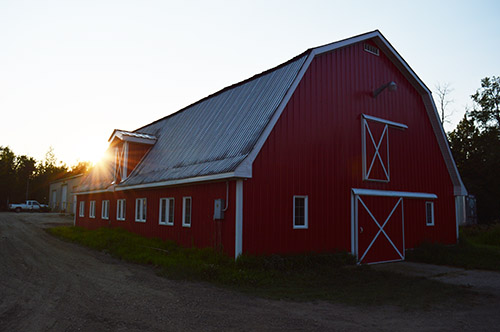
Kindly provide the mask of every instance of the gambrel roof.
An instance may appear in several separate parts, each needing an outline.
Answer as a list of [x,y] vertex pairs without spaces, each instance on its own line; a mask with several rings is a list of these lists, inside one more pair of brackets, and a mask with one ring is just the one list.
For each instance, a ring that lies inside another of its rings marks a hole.
[[[309,50],[283,64],[237,84],[228,87],[177,112],[131,132],[141,136],[155,138],[156,142],[130,175],[116,186],[111,186],[112,178],[111,167],[96,169],[81,185],[82,192],[110,190],[122,190],[166,186],[175,184],[234,178],[250,178],[252,174],[252,164],[304,74],[315,56],[324,53],[370,39],[381,49],[417,90],[421,94],[454,186],[456,195],[465,195],[466,191],[463,185],[453,159],[429,89],[423,83],[378,30]],[[124,131],[118,132],[124,135],[131,135]]]

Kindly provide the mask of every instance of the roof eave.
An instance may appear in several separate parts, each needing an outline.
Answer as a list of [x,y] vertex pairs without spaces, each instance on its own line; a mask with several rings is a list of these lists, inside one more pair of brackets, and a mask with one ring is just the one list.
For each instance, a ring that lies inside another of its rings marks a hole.
[[114,189],[117,191],[135,190],[161,187],[165,187],[181,185],[197,183],[204,182],[211,182],[216,181],[227,180],[237,178],[249,178],[242,173],[236,172],[228,172],[224,173],[209,175],[179,179],[171,180],[149,183],[130,185],[119,185]]

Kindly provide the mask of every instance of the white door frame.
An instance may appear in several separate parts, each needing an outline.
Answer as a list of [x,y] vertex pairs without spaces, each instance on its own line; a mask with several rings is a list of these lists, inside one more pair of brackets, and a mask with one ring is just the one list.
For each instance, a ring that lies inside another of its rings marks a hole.
[[[403,203],[402,198],[425,199],[437,199],[437,195],[429,193],[393,191],[377,190],[357,188],[352,188],[351,191],[351,253],[356,256],[358,262],[361,260],[359,256],[358,229],[358,208],[359,196],[368,196],[391,197],[400,198],[389,216],[385,221],[382,226],[377,222],[376,222],[379,227],[379,231],[377,237],[382,231],[387,236],[383,230],[383,228],[390,218],[395,209],[398,205]],[[402,210],[403,232],[403,251],[404,249],[404,210]],[[374,217],[371,218],[375,221]],[[370,249],[368,248],[365,253]]]

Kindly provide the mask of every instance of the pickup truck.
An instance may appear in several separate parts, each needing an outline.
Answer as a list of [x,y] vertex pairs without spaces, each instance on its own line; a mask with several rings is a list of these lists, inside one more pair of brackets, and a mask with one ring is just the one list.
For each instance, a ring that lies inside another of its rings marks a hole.
[[9,210],[12,211],[18,212],[25,211],[38,211],[36,212],[48,211],[49,209],[48,205],[42,204],[35,200],[27,200],[26,203],[22,204],[9,204]]

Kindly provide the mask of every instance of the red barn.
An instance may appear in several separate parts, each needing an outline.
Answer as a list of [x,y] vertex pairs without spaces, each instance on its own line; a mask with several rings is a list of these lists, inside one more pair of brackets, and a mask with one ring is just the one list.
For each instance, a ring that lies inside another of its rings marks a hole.
[[308,50],[287,62],[244,81],[228,87],[179,111],[133,131],[115,130],[109,140],[114,159],[88,175],[80,187],[75,225],[91,228],[106,226],[122,227],[145,236],[174,240],[185,246],[220,247],[229,255],[312,252],[343,250],[351,251],[362,264],[405,259],[405,250],[426,241],[451,244],[457,241],[457,224],[463,216],[463,198],[467,193],[454,162],[429,89],[424,84],[378,30],[369,33]]

